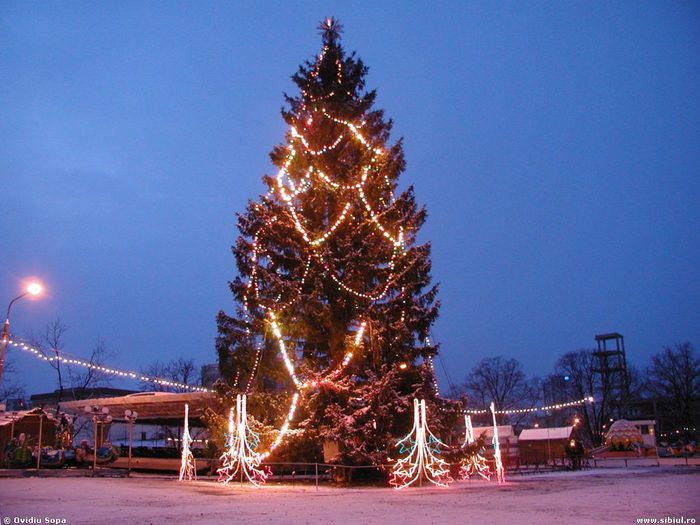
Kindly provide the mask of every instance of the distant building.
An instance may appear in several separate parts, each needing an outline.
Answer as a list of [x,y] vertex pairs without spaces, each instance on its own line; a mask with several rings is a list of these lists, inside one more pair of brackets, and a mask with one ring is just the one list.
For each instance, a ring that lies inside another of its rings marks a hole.
[[[513,465],[517,463],[519,453],[518,444],[518,438],[514,431],[513,425],[497,425],[499,447],[501,452],[502,460],[505,466]],[[487,426],[483,427],[473,427],[474,438],[477,439],[483,434],[485,434],[485,440],[484,445],[485,453],[485,457],[492,458],[494,453],[493,440],[493,435],[494,431],[493,426]]]
[[7,399],[6,403],[5,403],[7,411],[15,411],[26,410],[29,406],[27,400],[23,398],[14,398],[10,399]]
[[578,441],[578,433],[575,426],[567,426],[563,427],[552,427],[525,429],[519,434],[519,444],[520,460],[521,464],[545,464],[553,461],[562,460],[567,457],[566,448],[568,443]]
[[[39,442],[39,436],[41,436],[41,446],[54,446],[56,441],[56,430],[57,422],[52,415],[39,408],[29,410],[6,410],[0,411],[0,452],[6,451],[8,442],[16,438],[23,440],[30,449],[36,447]],[[4,453],[0,453],[0,468],[8,468],[8,459]]]

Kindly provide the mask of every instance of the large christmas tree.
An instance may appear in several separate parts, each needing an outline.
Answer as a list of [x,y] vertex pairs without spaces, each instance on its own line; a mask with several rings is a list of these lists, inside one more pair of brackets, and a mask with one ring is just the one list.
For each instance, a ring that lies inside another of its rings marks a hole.
[[[237,219],[240,234],[233,248],[239,275],[229,284],[238,306],[235,317],[219,312],[217,347],[221,372],[234,390],[267,399],[286,395],[294,406],[288,411],[258,410],[257,415],[273,425],[302,429],[308,444],[334,440],[339,446],[338,460],[357,463],[384,462],[396,437],[405,434],[410,425],[410,409],[415,397],[426,398],[430,404],[439,403],[431,361],[437,350],[427,337],[438,314],[437,285],[431,285],[430,243],[418,244],[416,237],[426,218],[425,208],[417,205],[412,186],[397,194],[397,181],[405,166],[401,141],[389,144],[392,122],[384,119],[383,111],[372,108],[377,92],[364,90],[368,68],[353,54],[347,56],[340,44],[341,25],[332,18],[321,23],[322,51],[316,60],[305,62],[292,77],[300,92],[294,97],[286,96],[287,106],[281,113],[290,128],[284,143],[275,147],[270,155],[278,173],[262,178],[268,190]],[[279,433],[273,449],[283,438]]]

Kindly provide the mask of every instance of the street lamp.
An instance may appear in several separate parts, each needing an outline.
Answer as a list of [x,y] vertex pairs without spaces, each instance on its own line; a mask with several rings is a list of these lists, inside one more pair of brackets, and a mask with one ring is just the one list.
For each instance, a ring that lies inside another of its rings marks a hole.
[[133,427],[136,420],[138,416],[138,413],[127,408],[124,413],[129,426],[129,437],[128,460],[128,467],[127,476],[130,476],[131,465],[132,451],[132,445]]
[[112,421],[112,417],[109,413],[109,407],[101,407],[97,405],[86,405],[83,410],[87,414],[91,414],[94,425],[94,439],[93,462],[93,477],[95,476],[96,470],[97,451],[98,449],[97,433],[98,423],[102,423],[103,425]]
[[40,294],[43,289],[42,285],[36,282],[32,282],[26,287],[25,292],[11,300],[7,308],[7,312],[3,330],[0,352],[0,386],[2,382],[2,374],[4,366],[5,356],[9,338],[10,311],[13,304],[18,300],[28,295],[36,296]]

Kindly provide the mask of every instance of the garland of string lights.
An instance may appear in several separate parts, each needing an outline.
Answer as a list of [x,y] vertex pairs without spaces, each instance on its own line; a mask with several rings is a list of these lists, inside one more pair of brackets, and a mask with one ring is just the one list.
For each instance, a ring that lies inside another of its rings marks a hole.
[[496,414],[519,414],[557,410],[577,406],[585,405],[587,403],[594,403],[594,399],[591,395],[578,400],[537,407],[524,408],[520,409],[496,410],[492,410],[491,408],[483,409],[469,409],[461,411],[466,414],[470,414],[474,415],[485,414],[493,411]]
[[26,343],[16,340],[9,340],[8,344],[27,352],[40,360],[47,362],[59,362],[91,369],[99,372],[124,378],[143,381],[168,387],[178,388],[189,391],[196,392],[211,392],[213,391],[201,386],[196,386],[160,378],[147,376],[139,372],[131,371],[100,365],[94,363],[70,356],[64,352],[54,349],[50,351],[56,355],[48,356],[44,355],[40,350]]
[[[9,339],[8,344],[26,352],[44,362],[50,362],[54,361],[96,370],[102,373],[113,375],[127,379],[132,379],[195,392],[212,392],[212,390],[201,386],[196,386],[160,378],[147,376],[139,372],[100,365],[71,356],[59,350],[52,350],[56,355],[46,356],[38,349],[24,342],[14,339]],[[543,406],[518,409],[496,410],[495,414],[517,414],[557,410],[595,402],[591,395],[582,399]],[[326,381],[338,376],[344,367],[348,365],[353,355],[353,351],[347,351],[341,365],[329,374],[326,374]],[[366,323],[362,322],[354,340],[355,348],[359,348]],[[477,415],[489,413],[491,409],[467,409],[462,412],[466,414]],[[289,421],[293,415],[298,394],[295,395],[287,417]],[[298,382],[306,388],[317,385],[318,381]],[[285,345],[280,331],[279,339],[280,349]],[[436,392],[438,392],[437,380],[433,380],[433,384]],[[259,353],[257,353],[255,368],[259,365]],[[434,367],[431,359],[429,363],[434,374]],[[246,389],[250,389],[250,379]],[[294,370],[288,355],[287,359]],[[236,383],[240,374],[237,372]]]

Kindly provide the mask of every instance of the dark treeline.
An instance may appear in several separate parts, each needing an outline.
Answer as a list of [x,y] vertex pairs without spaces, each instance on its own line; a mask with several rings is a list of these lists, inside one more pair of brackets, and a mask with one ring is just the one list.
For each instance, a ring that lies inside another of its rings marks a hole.
[[544,426],[563,426],[572,424],[577,417],[583,436],[590,446],[599,445],[612,421],[622,418],[633,420],[655,419],[657,423],[657,440],[661,443],[687,443],[697,441],[700,418],[700,359],[690,343],[686,342],[662,347],[642,368],[627,364],[622,388],[606,383],[594,349],[582,349],[565,353],[556,362],[551,373],[543,377],[526,375],[520,360],[499,356],[482,359],[473,368],[455,394],[466,396],[468,408],[488,407],[492,400],[498,410],[546,406],[593,396],[594,402],[578,406],[544,412],[498,415],[499,423],[508,424],[521,428],[537,425]]

